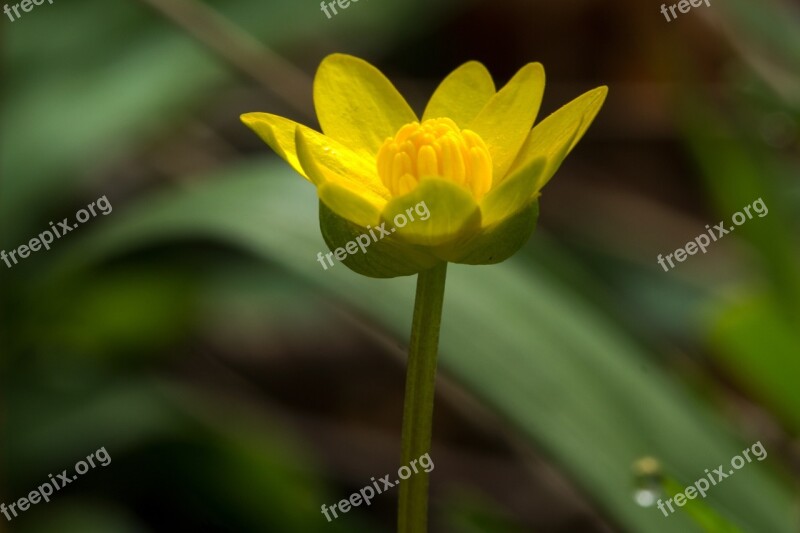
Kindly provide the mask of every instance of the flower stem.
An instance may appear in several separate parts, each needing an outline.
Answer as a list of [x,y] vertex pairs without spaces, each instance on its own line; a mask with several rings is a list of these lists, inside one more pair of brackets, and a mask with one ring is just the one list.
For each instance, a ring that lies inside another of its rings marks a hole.
[[[431,443],[435,381],[439,336],[447,268],[447,263],[443,262],[434,268],[418,273],[415,305],[413,318],[407,370],[402,433],[402,465],[408,466],[410,462],[429,452]],[[401,482],[399,490],[398,533],[425,533],[427,529],[428,485],[428,473],[421,469],[407,480]]]

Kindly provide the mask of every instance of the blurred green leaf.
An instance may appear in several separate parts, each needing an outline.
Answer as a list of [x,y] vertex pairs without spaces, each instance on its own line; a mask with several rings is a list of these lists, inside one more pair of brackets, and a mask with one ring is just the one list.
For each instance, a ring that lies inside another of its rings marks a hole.
[[795,5],[779,2],[759,2],[752,0],[729,0],[718,5],[733,22],[742,38],[749,38],[768,48],[770,55],[782,58],[791,72],[796,74],[800,69],[800,34],[797,29],[800,25],[800,16]]
[[756,217],[737,228],[734,236],[726,236],[746,239],[750,246],[759,252],[763,260],[762,267],[770,284],[774,301],[783,308],[783,313],[800,318],[800,256],[793,218],[788,214],[793,211],[782,191],[781,181],[776,174],[776,165],[762,149],[758,149],[748,134],[735,130],[732,125],[710,110],[711,106],[691,96],[684,115],[684,127],[691,150],[699,164],[718,212],[726,227],[731,226],[731,217],[761,197],[769,212],[765,217]]
[[761,197],[770,211],[762,218],[754,218],[736,230],[736,238],[741,239],[753,250],[759,252],[753,259],[753,271],[764,274],[763,278],[753,277],[742,282],[749,285],[739,289],[721,305],[714,304],[715,316],[705,322],[709,327],[714,356],[737,376],[742,386],[774,408],[786,422],[796,430],[800,429],[800,402],[794,377],[800,372],[797,356],[800,351],[800,338],[796,333],[800,320],[800,250],[796,217],[791,216],[796,207],[787,191],[791,167],[784,166],[780,153],[766,149],[760,139],[743,124],[740,110],[724,117],[694,95],[684,119],[684,126],[691,149],[699,163],[713,199],[723,220],[730,221],[731,215]]
[[[127,357],[146,363],[142,354],[155,353],[186,333],[193,318],[195,282],[185,273],[171,272],[166,269],[154,269],[150,271],[141,268],[96,275],[90,280],[82,279],[60,286],[45,282],[32,293],[32,300],[39,303],[30,313],[35,319],[27,323],[32,330],[18,333],[26,343],[42,347],[49,351],[69,352],[92,358]],[[47,337],[42,339],[43,324],[47,324]]]
[[[707,533],[745,533],[726,519],[720,515],[701,498],[695,497],[694,499],[685,499],[685,504],[681,508]],[[668,494],[673,497],[679,493],[683,493],[687,488],[668,476],[664,481],[664,485]]]
[[762,296],[745,298],[723,310],[713,326],[711,338],[723,361],[756,396],[774,409],[788,425],[792,426],[795,432],[800,432],[800,397],[797,380],[800,375],[800,331],[795,323],[788,321],[786,316],[778,312],[770,299]]
[[[527,436],[630,531],[698,531],[689,518],[677,514],[664,521],[657,510],[641,508],[632,502],[633,478],[628,468],[639,456],[658,456],[665,466],[681,478],[694,479],[708,467],[725,462],[743,449],[727,426],[640,352],[636,344],[573,293],[537,267],[513,259],[501,265],[483,268],[453,265],[449,274],[441,342],[442,367]],[[118,216],[94,236],[86,239],[64,266],[69,269],[154,243],[204,236],[237,246],[285,267],[369,316],[401,339],[408,335],[414,290],[413,279],[372,280],[357,276],[340,264],[324,272],[314,258],[324,246],[317,227],[316,198],[313,189],[287,169],[270,164],[254,163],[222,173],[190,190],[146,200],[140,206]],[[707,504],[733,518],[743,529],[781,533],[793,531],[790,493],[763,469],[754,465],[708,494]]]

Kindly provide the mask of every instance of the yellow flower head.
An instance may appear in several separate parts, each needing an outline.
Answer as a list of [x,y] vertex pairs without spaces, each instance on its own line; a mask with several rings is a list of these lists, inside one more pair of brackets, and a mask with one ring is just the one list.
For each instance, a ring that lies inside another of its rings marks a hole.
[[377,170],[382,182],[394,196],[402,196],[417,187],[422,177],[443,177],[468,188],[479,201],[492,186],[492,159],[488,149],[480,136],[470,130],[461,130],[453,120],[448,118],[426,119],[421,125],[417,122],[403,126],[395,136],[386,140],[377,155]]
[[[288,119],[265,113],[247,113],[240,118],[299,173],[316,185],[320,201],[320,223],[323,235],[332,251],[380,226],[391,228],[390,235],[373,243],[366,253],[349,255],[343,262],[356,272],[377,278],[414,274],[444,261],[472,264],[498,263],[510,257],[526,242],[535,227],[540,192],[588,128],[605,100],[607,87],[599,87],[576,98],[533,128],[544,90],[544,69],[538,62],[526,65],[498,92],[485,66],[472,61],[456,69],[437,87],[420,120],[388,79],[370,64],[353,56],[334,54],[324,58],[314,80],[314,103],[323,134]],[[401,215],[413,219],[401,227],[394,227],[391,222]],[[428,218],[413,217],[421,202],[429,212]]]

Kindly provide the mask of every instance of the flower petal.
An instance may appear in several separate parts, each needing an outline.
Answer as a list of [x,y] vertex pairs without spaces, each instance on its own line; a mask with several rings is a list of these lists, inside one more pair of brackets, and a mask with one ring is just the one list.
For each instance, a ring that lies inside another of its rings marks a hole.
[[299,162],[311,181],[319,187],[321,184],[330,182],[335,183],[353,192],[381,209],[391,197],[390,193],[377,176],[375,164],[367,160],[333,140],[319,133],[307,128],[297,127],[295,138],[295,143]]
[[417,121],[416,115],[405,100],[386,77],[377,69],[365,61],[352,56],[341,54],[333,54],[326,57],[318,68],[314,82],[314,100],[317,116],[324,133],[362,156],[373,159],[386,138],[391,137],[405,124]]
[[380,221],[381,209],[373,203],[365,199],[357,193],[350,189],[337,183],[327,182],[320,185],[317,189],[319,199],[336,214],[362,227],[378,225]]
[[520,167],[513,166],[506,178],[486,195],[481,203],[481,207],[484,226],[490,226],[514,214],[528,203],[539,196],[542,185],[550,179],[564,159],[580,128],[581,122],[565,127],[560,131],[554,132],[549,145],[550,151],[528,160]]
[[[445,179],[432,177],[423,178],[416,188],[407,194],[393,199],[385,206],[382,216],[393,233],[395,229],[398,237],[413,244],[433,246],[444,244],[457,238],[464,232],[478,229],[480,225],[480,211],[471,193],[465,188]],[[420,217],[425,216],[426,209],[428,214],[424,220]],[[417,209],[423,210],[421,214]]]
[[299,127],[305,127],[298,123],[282,117],[266,113],[253,112],[241,115],[240,120],[257,134],[263,140],[284,160],[305,178],[309,179],[298,160],[295,145],[295,130]]
[[451,119],[462,128],[466,127],[480,112],[496,92],[494,83],[490,74],[483,64],[476,61],[470,61],[460,66],[446,77],[437,88],[428,103],[421,120],[446,117]]
[[502,180],[518,153],[529,133],[537,115],[543,94],[545,81],[544,69],[540,63],[530,63],[519,70],[511,80],[491,99],[467,128],[479,134],[487,145],[493,160],[493,175],[496,182]]
[[563,160],[576,145],[585,133],[604,103],[608,90],[607,86],[602,86],[585,93],[564,106],[546,118],[532,130],[513,165],[509,172],[509,177],[538,158],[544,157],[547,161],[546,167],[535,187],[536,191],[540,190],[549,180],[557,170]]

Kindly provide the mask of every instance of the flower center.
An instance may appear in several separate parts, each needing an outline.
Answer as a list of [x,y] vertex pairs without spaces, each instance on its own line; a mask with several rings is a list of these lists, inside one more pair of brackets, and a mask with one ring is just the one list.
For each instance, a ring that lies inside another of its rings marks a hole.
[[404,125],[393,138],[388,138],[378,152],[377,159],[378,175],[394,197],[408,193],[415,188],[424,177],[441,177],[452,181],[469,189],[475,198],[480,199],[492,186],[492,161],[491,156],[484,142],[478,134],[469,130],[461,130],[450,118],[427,119],[421,124],[415,122]]

